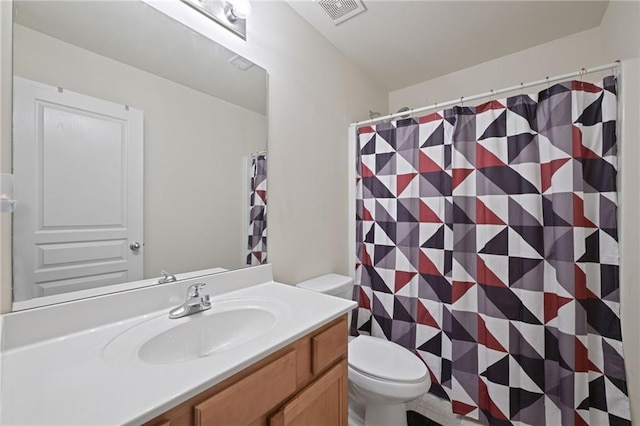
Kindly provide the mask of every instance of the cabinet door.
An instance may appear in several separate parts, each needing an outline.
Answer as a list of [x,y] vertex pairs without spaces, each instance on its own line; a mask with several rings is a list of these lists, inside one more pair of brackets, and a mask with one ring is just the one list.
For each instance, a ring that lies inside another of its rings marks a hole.
[[253,424],[262,417],[263,421],[268,413],[296,392],[296,351],[293,350],[236,383],[219,392],[210,398],[198,404],[194,408],[196,426],[203,426],[224,425],[224,426]]
[[300,426],[307,425],[319,426],[323,425],[332,426],[348,426],[348,403],[347,360],[344,359],[300,392],[269,419],[269,426]]

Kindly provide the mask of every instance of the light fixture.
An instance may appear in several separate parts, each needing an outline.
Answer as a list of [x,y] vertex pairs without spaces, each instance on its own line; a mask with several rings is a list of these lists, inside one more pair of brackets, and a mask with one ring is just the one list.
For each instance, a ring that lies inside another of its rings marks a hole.
[[246,23],[251,11],[251,3],[247,0],[183,0],[181,1],[234,33],[246,41]]
[[252,9],[249,0],[227,0],[227,5],[225,8],[225,13],[227,18],[231,23],[235,23],[239,19],[246,20],[250,14]]

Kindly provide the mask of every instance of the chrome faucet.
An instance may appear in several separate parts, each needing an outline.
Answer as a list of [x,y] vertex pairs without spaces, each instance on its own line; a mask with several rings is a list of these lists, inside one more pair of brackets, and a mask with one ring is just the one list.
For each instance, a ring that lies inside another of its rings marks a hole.
[[175,319],[194,314],[211,308],[210,295],[201,295],[200,290],[206,285],[202,283],[199,283],[188,286],[186,301],[181,305],[170,310],[168,318]]
[[177,281],[176,277],[172,274],[170,274],[167,272],[163,270],[161,272],[163,276],[164,277],[159,278],[158,283],[159,284],[163,284]]

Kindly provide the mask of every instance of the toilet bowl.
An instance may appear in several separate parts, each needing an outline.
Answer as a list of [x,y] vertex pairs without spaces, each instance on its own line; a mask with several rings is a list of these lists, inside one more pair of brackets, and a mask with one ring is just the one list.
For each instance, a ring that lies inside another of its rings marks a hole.
[[[427,368],[418,357],[405,348],[395,343],[379,338],[368,336],[359,336],[349,340],[348,348],[349,410],[349,426],[406,426],[406,403],[417,398],[426,393],[431,383]],[[349,277],[333,274],[329,274],[300,283],[298,287],[339,297],[351,299],[353,282]]]

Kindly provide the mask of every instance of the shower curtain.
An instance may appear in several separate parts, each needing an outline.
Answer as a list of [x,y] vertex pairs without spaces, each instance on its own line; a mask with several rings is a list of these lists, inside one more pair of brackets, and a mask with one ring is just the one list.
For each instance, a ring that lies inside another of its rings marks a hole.
[[554,85],[536,95],[524,94],[471,107],[461,106],[424,116],[359,129],[357,203],[357,261],[355,297],[359,305],[353,322],[354,332],[386,338],[412,350],[426,363],[433,383],[429,392],[451,400],[454,412],[494,425],[629,425],[630,419],[620,331],[616,180],[616,78],[608,76],[600,85],[575,81]]
[[246,261],[246,265],[258,265],[267,263],[267,216],[266,212],[267,204],[267,160],[266,153],[261,153],[250,156],[249,177],[250,186],[249,209],[248,250]]

